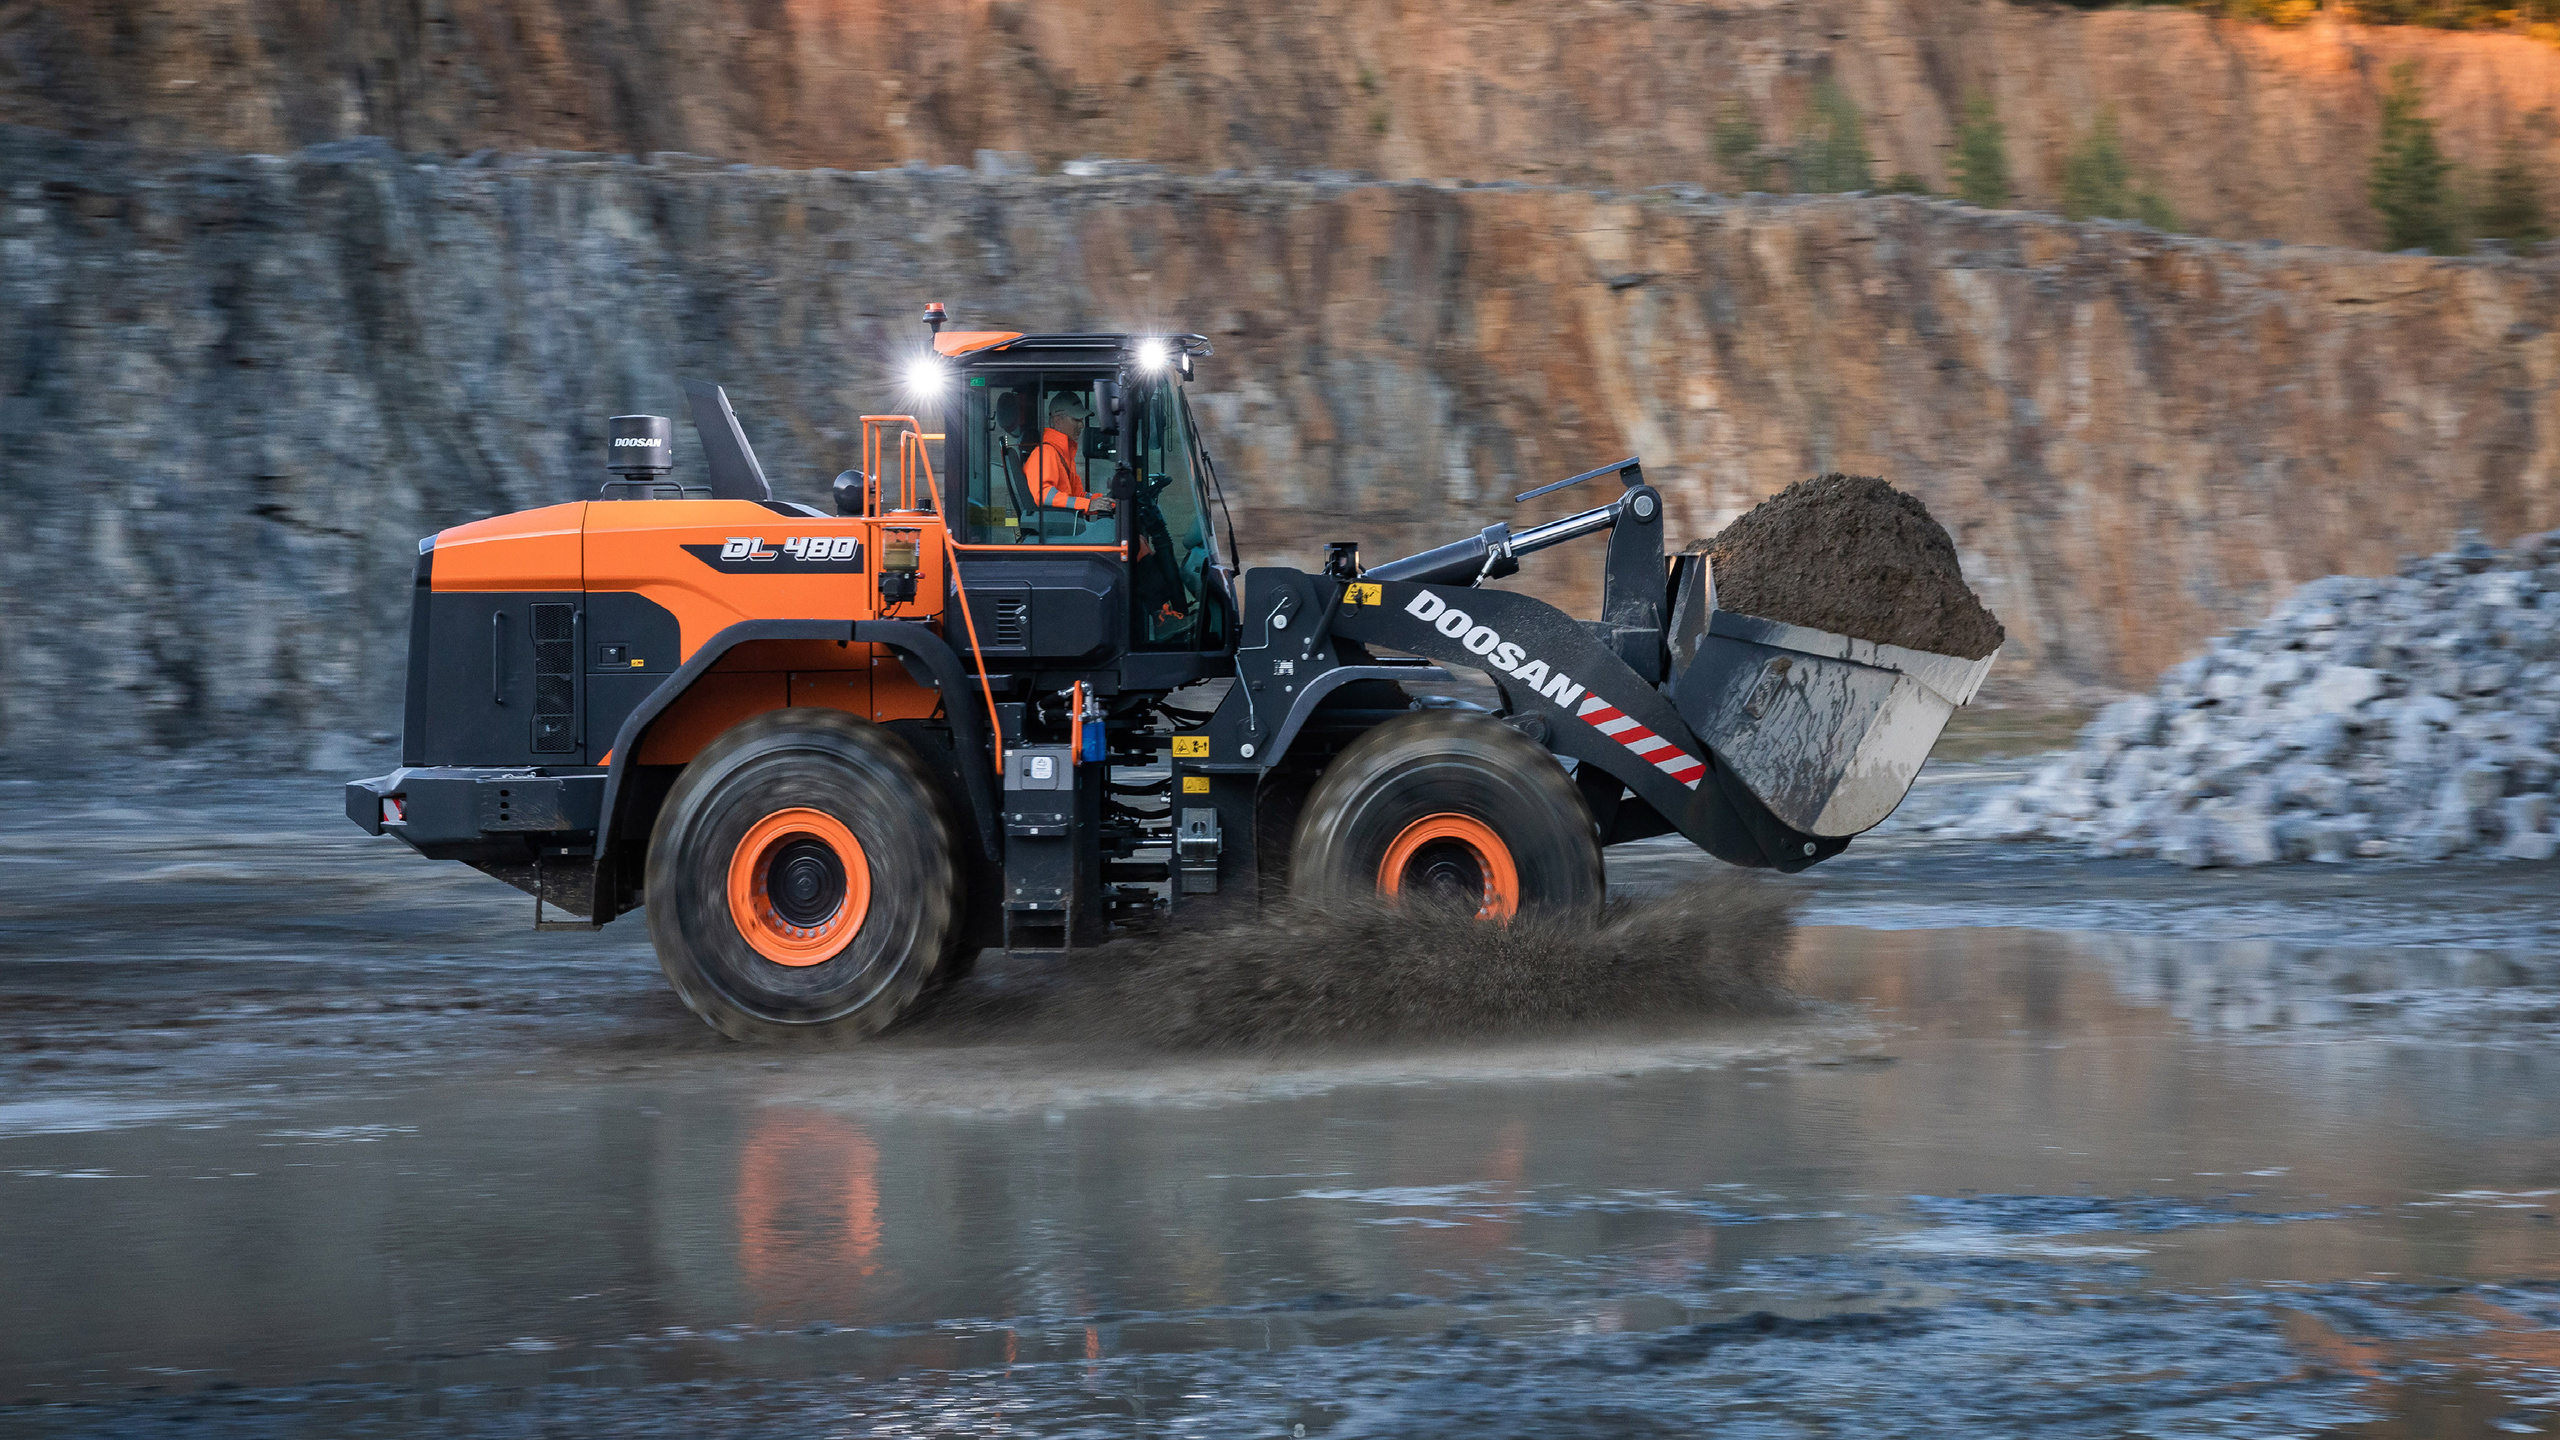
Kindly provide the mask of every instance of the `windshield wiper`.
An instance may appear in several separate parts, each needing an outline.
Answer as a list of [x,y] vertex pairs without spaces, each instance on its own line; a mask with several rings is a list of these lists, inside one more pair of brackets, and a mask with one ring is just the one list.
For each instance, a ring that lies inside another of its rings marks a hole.
[[1183,411],[1187,435],[1195,456],[1195,462],[1207,478],[1210,496],[1216,503],[1227,524],[1231,572],[1241,578],[1242,570],[1234,523],[1214,462],[1207,449],[1185,391],[1176,388],[1175,393]]

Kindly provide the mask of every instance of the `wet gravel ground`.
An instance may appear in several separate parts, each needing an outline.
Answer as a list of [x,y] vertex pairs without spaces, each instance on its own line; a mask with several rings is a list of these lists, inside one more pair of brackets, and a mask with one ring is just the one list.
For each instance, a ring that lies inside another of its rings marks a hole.
[[[2471,863],[2196,873],[2033,846],[1938,842],[1897,823],[1781,889],[1795,916],[1782,961],[1795,1012],[1717,1020],[1635,1016],[1561,1037],[1209,1055],[1047,1030],[1030,1020],[1083,977],[991,962],[952,1011],[869,1046],[773,1052],[722,1043],[668,997],[638,926],[535,935],[527,897],[348,828],[323,777],[61,806],[55,788],[0,782],[0,1433],[46,1435],[1496,1434],[2498,1434],[2560,1429],[2560,992],[2552,866]],[[1651,842],[1612,853],[1619,888],[1663,892],[1715,868],[1678,844]],[[1913,805],[1954,804],[2022,764],[1937,769]]]

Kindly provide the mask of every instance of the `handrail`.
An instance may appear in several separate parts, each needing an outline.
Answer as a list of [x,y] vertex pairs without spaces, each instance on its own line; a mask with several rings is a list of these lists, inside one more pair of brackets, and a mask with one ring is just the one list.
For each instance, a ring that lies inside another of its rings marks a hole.
[[920,464],[929,471],[930,461],[926,446],[931,442],[943,439],[942,434],[925,432],[918,430],[900,430],[901,443],[900,462],[901,492],[901,509],[915,509],[914,479],[916,468]]
[[921,425],[912,415],[862,416],[864,457],[874,468],[866,471],[866,510],[877,515],[882,477],[877,467],[878,445],[876,429],[901,424],[900,457],[905,499],[913,500],[912,481],[915,467],[919,464],[937,517],[950,581],[957,595],[990,722],[990,739],[997,771],[1002,775],[1004,763],[1000,714],[993,699],[991,681],[961,573],[958,552],[951,530],[949,513],[941,497]]
[[918,464],[930,471],[928,444],[945,438],[939,433],[922,431],[919,421],[909,415],[865,415],[860,418],[862,428],[860,470],[863,480],[863,514],[877,517],[890,507],[888,463],[883,431],[894,431],[897,435],[897,510],[915,510],[915,481]]
[[882,426],[908,417],[865,415],[860,418],[861,431],[859,467],[863,482],[862,514],[875,517],[879,512],[879,489],[881,470],[879,430]]

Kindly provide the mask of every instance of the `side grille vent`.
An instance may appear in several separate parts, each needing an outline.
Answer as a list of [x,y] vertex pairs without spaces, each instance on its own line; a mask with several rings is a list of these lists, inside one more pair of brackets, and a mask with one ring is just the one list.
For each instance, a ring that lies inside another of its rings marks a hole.
[[564,603],[531,605],[531,626],[534,654],[534,709],[531,749],[537,753],[567,753],[576,748],[576,606]]
[[575,668],[574,649],[575,606],[568,604],[537,604],[532,607],[532,633],[536,648],[536,672],[540,674],[573,673]]
[[987,641],[990,646],[1001,648],[1020,648],[1028,645],[1029,601],[1024,597],[1001,596],[994,599],[991,633]]

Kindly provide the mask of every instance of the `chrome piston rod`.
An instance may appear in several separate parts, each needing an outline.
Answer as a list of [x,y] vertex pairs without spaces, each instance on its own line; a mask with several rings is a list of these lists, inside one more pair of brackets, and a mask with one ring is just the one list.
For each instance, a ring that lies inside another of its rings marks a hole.
[[1522,531],[1510,538],[1508,553],[1515,555],[1530,553],[1560,543],[1610,529],[1616,524],[1623,499]]

